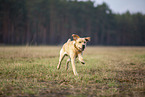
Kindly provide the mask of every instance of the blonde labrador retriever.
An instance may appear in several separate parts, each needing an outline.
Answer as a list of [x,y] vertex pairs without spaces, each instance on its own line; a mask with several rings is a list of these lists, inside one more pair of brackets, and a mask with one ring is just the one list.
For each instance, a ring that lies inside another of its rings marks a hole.
[[66,63],[66,70],[68,69],[68,65],[71,60],[71,62],[72,66],[74,75],[78,75],[77,70],[76,72],[75,60],[78,56],[80,62],[83,64],[85,64],[84,60],[83,59],[82,54],[85,48],[86,48],[86,44],[89,40],[90,42],[90,37],[80,38],[78,35],[72,34],[73,38],[73,41],[70,40],[72,39],[67,39],[69,40],[65,43],[60,51],[59,63],[58,64],[57,69],[60,69],[61,63],[63,59],[66,55],[70,57],[69,58]]

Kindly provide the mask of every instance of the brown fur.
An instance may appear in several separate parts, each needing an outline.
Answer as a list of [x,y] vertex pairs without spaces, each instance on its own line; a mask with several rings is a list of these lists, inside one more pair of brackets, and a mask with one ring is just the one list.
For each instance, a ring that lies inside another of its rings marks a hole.
[[66,55],[70,56],[69,57],[68,61],[67,59],[66,67],[66,71],[68,69],[68,65],[71,60],[71,62],[72,66],[74,74],[74,75],[78,75],[76,70],[75,61],[75,60],[78,56],[80,61],[82,64],[85,64],[84,59],[83,61],[82,53],[84,50],[86,46],[86,44],[89,40],[90,42],[90,37],[82,38],[81,38],[77,35],[74,34],[72,35],[74,40],[72,42],[69,38],[68,40],[63,46],[61,50],[60,49],[60,54],[59,63],[57,67],[57,69],[60,69],[61,63],[63,59],[65,56]]

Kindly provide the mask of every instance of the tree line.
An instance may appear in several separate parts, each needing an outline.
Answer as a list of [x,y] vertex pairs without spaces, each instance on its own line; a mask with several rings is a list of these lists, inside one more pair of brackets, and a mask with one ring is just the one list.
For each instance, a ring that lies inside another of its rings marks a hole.
[[132,14],[128,11],[122,14],[113,13],[106,3],[95,6],[93,2],[89,0],[86,2],[74,0],[0,0],[0,44],[25,45],[57,45],[62,44],[67,41],[68,37],[69,39],[73,33],[82,36],[90,36],[91,40],[90,45],[132,45],[141,46],[145,45],[145,15],[141,13],[136,13]]

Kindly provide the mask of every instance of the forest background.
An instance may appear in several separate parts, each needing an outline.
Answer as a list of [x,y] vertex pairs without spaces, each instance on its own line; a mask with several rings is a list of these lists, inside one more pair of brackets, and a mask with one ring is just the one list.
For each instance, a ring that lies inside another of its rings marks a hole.
[[88,45],[103,45],[126,46],[145,46],[145,15],[141,13],[135,13],[131,14],[128,10],[126,13],[119,14],[117,13],[113,13],[106,3],[101,4],[94,7],[94,2],[90,1],[82,2],[84,1],[70,0],[0,0],[0,44],[15,45],[61,45],[69,39],[73,33],[77,34],[83,37],[86,36],[91,36],[91,41]]

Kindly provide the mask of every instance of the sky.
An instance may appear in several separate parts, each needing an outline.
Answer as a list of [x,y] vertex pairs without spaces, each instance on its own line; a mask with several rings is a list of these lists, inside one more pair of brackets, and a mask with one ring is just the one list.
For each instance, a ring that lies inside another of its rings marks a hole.
[[[130,13],[135,13],[140,12],[144,14],[145,14],[145,0],[90,0],[96,3],[94,3],[96,7],[98,4],[103,4],[101,3],[106,2],[110,9],[115,13],[120,13],[121,14],[127,12],[125,11],[130,11]],[[77,0],[80,1],[89,1],[87,0]]]

